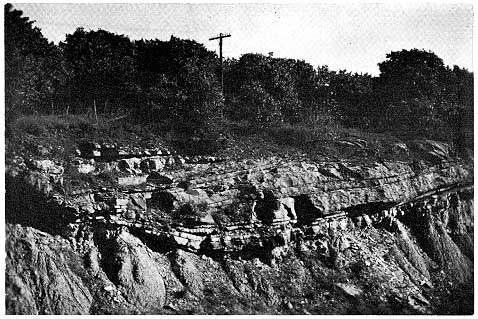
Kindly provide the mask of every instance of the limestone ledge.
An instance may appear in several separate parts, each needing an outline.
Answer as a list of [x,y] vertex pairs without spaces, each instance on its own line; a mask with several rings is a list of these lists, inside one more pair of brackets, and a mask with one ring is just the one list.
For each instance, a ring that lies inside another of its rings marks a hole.
[[[246,249],[271,248],[288,245],[291,243],[306,239],[317,239],[321,235],[325,235],[349,228],[360,227],[365,227],[386,222],[391,224],[394,219],[409,214],[417,214],[427,211],[433,214],[442,214],[452,209],[473,211],[472,197],[473,191],[472,185],[464,187],[446,189],[417,198],[411,201],[399,203],[381,210],[366,208],[356,214],[350,214],[346,212],[336,212],[335,214],[319,218],[307,224],[298,224],[296,220],[289,219],[277,220],[270,223],[265,223],[258,221],[247,223],[234,223],[224,227],[220,227],[213,225],[200,225],[193,227],[187,227],[181,226],[171,227],[144,220],[129,220],[123,217],[113,215],[108,217],[100,216],[88,216],[88,220],[107,224],[132,229],[154,237],[162,241],[168,241],[190,251],[197,251],[202,249],[229,252],[240,251]],[[462,232],[472,231],[474,225],[473,218],[464,220],[459,223],[468,229]],[[460,216],[472,216],[472,213],[467,213]]]
[[[220,211],[239,201],[248,203],[252,209],[255,203],[274,200],[283,201],[279,205],[285,206],[291,213],[292,217],[297,214],[295,200],[307,201],[307,213],[313,217],[322,216],[354,206],[374,202],[399,202],[411,199],[433,190],[452,185],[470,183],[473,178],[472,167],[462,163],[443,162],[438,165],[414,172],[410,166],[403,163],[376,163],[369,167],[355,167],[342,164],[333,164],[326,166],[322,164],[290,163],[286,166],[265,169],[251,168],[246,173],[242,170],[234,174],[231,172],[211,178],[188,176],[170,176],[155,175],[152,180],[146,175],[133,177],[142,181],[143,186],[132,189],[123,189],[119,187],[92,189],[81,189],[65,195],[61,188],[63,175],[13,166],[7,166],[7,174],[12,177],[18,177],[38,191],[47,196],[52,196],[69,203],[87,214],[102,214],[106,212],[145,211],[158,205],[163,206],[161,201],[168,197],[170,209],[176,209],[186,204],[203,205],[208,212]],[[170,182],[159,185],[152,183],[160,177]],[[348,177],[349,171],[355,171],[356,176],[352,178]],[[345,172],[340,173],[336,167]]]
[[[391,218],[407,212],[416,211],[416,207],[431,207],[428,201],[444,196],[456,189],[472,191],[473,170],[471,166],[457,162],[445,162],[416,171],[407,163],[371,163],[368,167],[341,163],[310,163],[298,162],[260,165],[235,171],[229,170],[215,176],[205,177],[203,172],[189,174],[188,187],[184,188],[177,185],[182,175],[170,176],[171,182],[167,186],[147,185],[143,188],[125,191],[120,188],[92,190],[87,190],[73,194],[61,194],[61,184],[63,171],[51,163],[38,163],[26,167],[18,166],[7,166],[6,172],[10,182],[29,185],[33,191],[43,195],[45,201],[56,207],[65,218],[64,222],[58,219],[59,227],[66,226],[74,235],[79,225],[86,224],[103,223],[119,227],[133,228],[160,239],[164,239],[190,250],[208,249],[226,251],[234,251],[256,247],[272,247],[285,245],[304,236],[311,236],[339,229],[344,229],[354,223],[360,226],[380,222],[385,218]],[[173,212],[186,204],[202,205],[202,214],[208,216],[238,202],[250,203],[250,213],[244,221],[218,226],[212,218],[198,218],[196,225],[188,226],[172,223],[157,217],[158,213],[165,211]],[[368,212],[355,209],[362,205],[372,205]],[[387,206],[377,210],[376,203]]]

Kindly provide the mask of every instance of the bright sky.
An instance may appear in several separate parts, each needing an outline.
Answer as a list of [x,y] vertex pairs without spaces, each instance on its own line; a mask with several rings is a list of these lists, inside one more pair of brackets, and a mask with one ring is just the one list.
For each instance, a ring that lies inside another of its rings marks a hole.
[[472,45],[473,11],[471,4],[407,4],[403,3],[385,4],[306,4],[252,4],[248,3],[232,4],[141,4],[137,3],[121,4],[90,4],[68,3],[38,4],[14,4],[15,9],[24,10],[24,15],[32,19],[48,39],[57,43],[65,39],[65,34],[74,32],[77,27],[95,30],[99,28],[112,32],[126,35],[133,39],[153,39],[168,40],[172,34],[181,38],[192,39],[204,44],[209,49],[218,51],[218,43],[207,39],[221,33],[231,33],[232,37],[224,40],[223,52],[226,57],[236,57],[249,52],[267,54],[274,51],[274,57],[286,57],[305,60],[314,66],[327,65],[333,70],[344,69],[350,71],[378,75],[378,63],[384,61],[388,52],[414,48],[432,50],[449,65],[455,64],[472,70]]

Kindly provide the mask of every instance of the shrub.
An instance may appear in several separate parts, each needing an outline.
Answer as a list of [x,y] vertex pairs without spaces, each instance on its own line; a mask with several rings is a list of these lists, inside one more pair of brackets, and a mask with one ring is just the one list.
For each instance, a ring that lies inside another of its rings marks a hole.
[[207,213],[208,207],[206,203],[198,203],[190,202],[181,205],[178,209],[172,211],[172,219],[177,222],[181,223],[190,224],[195,224],[199,218],[205,217]]
[[239,222],[250,222],[252,209],[249,204],[242,202],[234,202],[220,211],[213,213],[213,217],[216,222],[217,223],[222,226],[226,225],[230,223]]

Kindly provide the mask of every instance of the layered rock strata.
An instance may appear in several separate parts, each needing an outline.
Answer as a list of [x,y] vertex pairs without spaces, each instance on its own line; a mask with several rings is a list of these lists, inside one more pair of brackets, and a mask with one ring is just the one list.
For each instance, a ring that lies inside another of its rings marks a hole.
[[[433,150],[434,162],[377,162],[371,163],[292,161],[283,161],[275,158],[259,161],[226,162],[216,158],[186,158],[161,150],[146,150],[129,153],[114,146],[90,144],[81,146],[78,153],[83,157],[62,165],[48,160],[27,160],[20,158],[13,159],[6,168],[8,222],[32,226],[42,231],[68,239],[73,251],[88,256],[88,267],[103,273],[128,307],[118,312],[160,312],[167,299],[180,300],[166,296],[172,288],[167,286],[178,279],[196,297],[204,295],[204,288],[191,274],[198,267],[190,257],[196,254],[227,260],[219,266],[226,274],[225,281],[232,280],[233,294],[245,295],[257,293],[257,287],[243,286],[232,277],[236,264],[226,256],[256,256],[271,266],[286,256],[302,251],[306,254],[319,254],[335,267],[342,262],[373,256],[373,250],[355,236],[361,228],[390,237],[386,254],[390,260],[378,257],[368,262],[368,267],[381,267],[386,279],[387,267],[408,277],[413,281],[405,290],[393,294],[408,298],[408,307],[414,311],[429,313],[433,307],[422,294],[423,286],[433,287],[430,270],[440,266],[449,277],[464,285],[472,280],[473,240],[473,167],[463,162],[453,161],[443,154]],[[111,174],[108,184],[69,187],[79,175],[98,179],[105,174]],[[179,255],[170,260],[172,275],[156,264],[161,257],[153,255],[168,251],[177,251]],[[358,287],[340,283],[334,287],[352,298],[362,294]],[[32,312],[47,313],[62,312],[55,305],[43,310],[32,307]],[[82,305],[91,310],[92,296],[84,293]],[[268,302],[277,305],[274,294],[266,293]],[[13,302],[10,308],[13,313],[29,313],[16,308]],[[389,287],[392,292],[399,287],[397,282]],[[16,286],[29,284],[21,280]],[[65,313],[75,313],[66,307]]]

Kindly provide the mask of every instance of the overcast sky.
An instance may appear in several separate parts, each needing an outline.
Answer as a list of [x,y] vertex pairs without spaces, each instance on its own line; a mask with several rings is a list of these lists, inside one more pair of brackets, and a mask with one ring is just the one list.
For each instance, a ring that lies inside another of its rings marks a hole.
[[218,43],[207,39],[221,33],[231,33],[232,37],[224,40],[224,56],[229,57],[238,57],[242,54],[251,52],[267,54],[274,51],[274,57],[286,57],[306,60],[314,66],[327,65],[332,69],[344,69],[355,72],[377,75],[379,71],[377,64],[385,59],[386,54],[392,51],[415,48],[433,51],[449,65],[455,64],[472,70],[472,38],[473,12],[471,4],[363,4],[255,4],[137,4],[56,4],[14,4],[15,9],[24,10],[24,15],[32,19],[48,39],[57,43],[65,39],[65,34],[74,32],[77,27],[95,30],[99,28],[128,36],[132,39],[154,39],[168,40],[171,35],[195,40],[204,44],[209,49],[218,51]]

